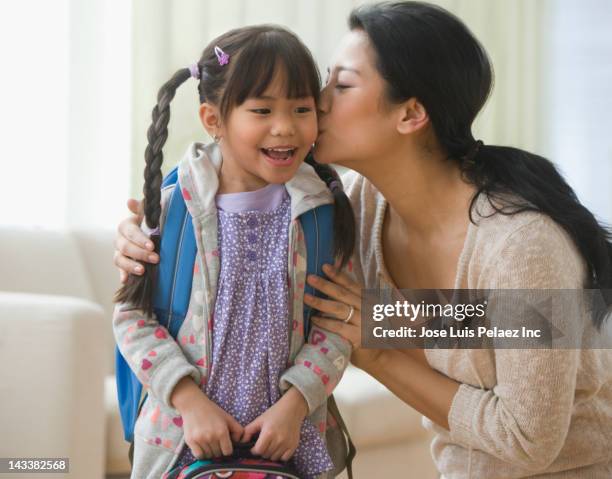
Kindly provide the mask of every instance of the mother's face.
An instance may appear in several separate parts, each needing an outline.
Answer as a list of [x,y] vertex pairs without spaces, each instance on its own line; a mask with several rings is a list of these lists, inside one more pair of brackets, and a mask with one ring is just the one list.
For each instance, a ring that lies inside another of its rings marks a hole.
[[319,136],[316,142],[315,153],[317,160],[322,163],[336,163],[359,170],[358,163],[378,158],[397,141],[396,118],[391,107],[386,106],[383,97],[385,83],[375,67],[375,54],[366,34],[360,30],[353,30],[344,36],[335,54],[328,72],[327,82],[322,92],[319,115]]

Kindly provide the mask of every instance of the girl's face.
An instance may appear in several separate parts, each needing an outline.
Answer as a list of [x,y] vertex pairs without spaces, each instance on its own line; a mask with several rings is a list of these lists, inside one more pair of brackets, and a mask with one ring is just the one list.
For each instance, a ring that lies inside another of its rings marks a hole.
[[277,71],[271,83],[261,97],[249,98],[242,104],[231,110],[226,121],[222,127],[220,145],[224,159],[221,174],[221,186],[224,191],[251,191],[265,186],[271,183],[284,183],[290,180],[294,175],[315,141],[317,133],[317,123],[315,102],[313,97],[294,99],[287,98],[283,74]]
[[383,98],[385,82],[376,69],[374,52],[366,34],[360,30],[353,30],[344,36],[334,56],[322,94],[319,107],[319,136],[316,142],[315,157],[319,163],[335,163],[359,170],[358,162],[379,158],[396,145],[399,136],[396,129],[397,117],[391,106],[386,106]]

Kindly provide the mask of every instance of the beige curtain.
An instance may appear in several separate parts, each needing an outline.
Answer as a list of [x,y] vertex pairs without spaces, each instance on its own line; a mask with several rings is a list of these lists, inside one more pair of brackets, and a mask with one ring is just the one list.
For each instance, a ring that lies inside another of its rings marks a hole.
[[[364,2],[345,0],[322,1],[318,0],[133,0],[133,10],[132,159],[132,194],[141,197],[146,135],[158,89],[179,69],[198,59],[202,48],[216,36],[231,28],[254,23],[279,23],[295,31],[313,52],[323,71],[336,44],[346,30],[346,19],[351,8]],[[538,151],[542,148],[540,143],[543,108],[541,101],[546,67],[542,60],[544,44],[542,33],[549,1],[517,0],[439,0],[434,2],[455,13],[471,28],[490,54],[496,72],[496,82],[493,93],[475,126],[475,135],[486,143],[505,144]],[[179,90],[172,104],[168,141],[165,146],[165,172],[179,161],[187,144],[194,140],[207,140],[197,117],[198,100],[195,81],[188,80]]]

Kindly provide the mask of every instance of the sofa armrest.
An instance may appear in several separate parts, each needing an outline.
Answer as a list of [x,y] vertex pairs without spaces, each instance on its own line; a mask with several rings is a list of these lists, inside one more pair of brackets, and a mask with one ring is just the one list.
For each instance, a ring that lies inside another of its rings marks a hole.
[[62,477],[100,479],[104,477],[105,441],[104,375],[108,368],[108,345],[104,340],[104,316],[101,308],[94,303],[74,297],[0,292],[0,396],[2,400],[0,414],[3,436],[11,439],[0,442],[0,457],[69,457],[70,473]]

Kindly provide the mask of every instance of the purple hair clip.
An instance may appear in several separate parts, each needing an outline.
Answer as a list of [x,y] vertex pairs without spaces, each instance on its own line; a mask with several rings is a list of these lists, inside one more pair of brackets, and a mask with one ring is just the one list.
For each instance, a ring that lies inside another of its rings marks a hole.
[[343,191],[343,187],[342,183],[338,180],[334,179],[329,184],[329,188],[332,192],[338,189],[338,190]]
[[192,64],[188,67],[190,71],[192,77],[199,80],[200,79],[200,75],[199,66],[197,62]]
[[155,236],[160,236],[161,232],[159,227],[157,227],[151,231],[150,236],[150,237]]
[[224,52],[220,47],[216,46],[215,45],[214,50],[214,51],[217,57],[219,64],[219,65],[223,66],[229,63],[229,55]]

